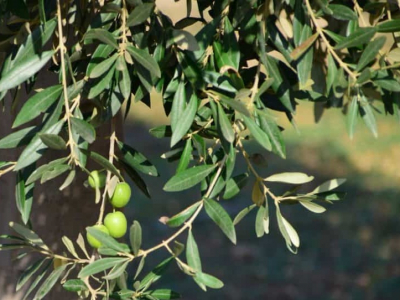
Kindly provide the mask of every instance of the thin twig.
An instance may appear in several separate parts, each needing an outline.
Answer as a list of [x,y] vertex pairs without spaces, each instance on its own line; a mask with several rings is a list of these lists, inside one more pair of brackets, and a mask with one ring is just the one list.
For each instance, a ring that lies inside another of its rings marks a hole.
[[[102,197],[100,210],[99,217],[97,223],[98,224],[102,224],[103,216],[104,218],[105,205],[107,197],[108,189],[111,177],[111,173],[108,169],[107,172],[106,183]],[[115,126],[115,121],[114,117],[111,121],[111,132],[109,150],[109,161],[112,165],[113,163],[115,148],[116,137]]]
[[200,203],[199,207],[197,209],[193,215],[177,232],[161,243],[147,250],[140,252],[137,257],[146,256],[150,253],[164,247],[170,243],[174,240],[182,233],[187,229],[191,227],[193,222],[201,211],[204,205],[204,199],[209,197],[220,175],[228,157],[226,154],[225,156],[221,162],[215,176],[203,198],[196,203]]
[[310,4],[309,0],[305,0],[306,5],[310,16],[317,31],[324,42],[328,50],[341,67],[345,70],[352,79],[356,82],[357,78],[356,74],[350,70],[347,64],[341,60],[341,59],[330,44],[326,36],[325,35],[323,30],[319,25],[317,21],[313,11]]
[[66,50],[63,39],[62,20],[60,0],[57,0],[57,8],[58,26],[59,46],[61,64],[62,80],[64,98],[65,114],[65,119],[67,120],[68,130],[68,143],[70,150],[70,161],[76,165],[79,165],[79,161],[75,153],[75,142],[73,138],[71,122],[72,112],[70,108],[68,96],[67,83],[67,76],[65,70],[65,61],[64,54]]

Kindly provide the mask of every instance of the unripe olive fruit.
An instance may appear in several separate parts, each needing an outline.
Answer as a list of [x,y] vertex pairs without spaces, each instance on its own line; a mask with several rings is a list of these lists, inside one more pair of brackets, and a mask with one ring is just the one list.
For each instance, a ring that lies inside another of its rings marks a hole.
[[104,220],[104,224],[107,228],[111,237],[118,238],[122,237],[126,234],[127,230],[127,220],[125,216],[122,212],[118,211],[115,212],[107,214]]
[[89,178],[88,176],[88,181],[89,185],[93,188],[102,188],[105,186],[106,180],[106,175],[104,172],[100,172],[96,170],[91,172]]
[[[102,246],[102,243],[93,237],[91,234],[87,233],[87,240],[88,242],[92,247],[97,249],[98,248]],[[107,234],[109,234],[109,231],[106,226],[102,225],[95,225],[91,227],[99,230]]]
[[113,195],[110,200],[111,203],[114,207],[119,208],[126,206],[130,199],[131,195],[131,189],[129,185],[125,182],[121,182],[123,183],[118,183],[115,188]]

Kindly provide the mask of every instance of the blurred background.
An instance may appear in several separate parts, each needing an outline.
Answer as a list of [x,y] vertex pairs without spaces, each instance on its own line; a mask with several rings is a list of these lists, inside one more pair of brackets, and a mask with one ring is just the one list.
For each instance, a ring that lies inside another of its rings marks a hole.
[[[287,171],[300,171],[316,177],[306,191],[331,178],[344,177],[348,179],[340,190],[348,192],[345,200],[328,206],[327,213],[314,214],[296,205],[283,207],[282,212],[297,230],[302,241],[297,255],[291,254],[286,248],[284,240],[279,232],[273,209],[270,213],[272,217],[270,234],[258,239],[255,234],[254,224],[256,211],[252,211],[237,227],[238,245],[234,247],[204,212],[194,222],[194,235],[199,246],[204,272],[217,276],[226,284],[222,290],[201,291],[189,276],[183,274],[175,264],[170,267],[166,276],[157,283],[156,288],[171,287],[182,294],[183,299],[197,300],[216,299],[294,299],[298,300],[335,299],[400,299],[400,202],[398,160],[400,140],[399,125],[393,117],[378,115],[379,138],[375,140],[359,119],[354,140],[348,138],[345,125],[345,117],[339,109],[327,109],[319,122],[315,125],[313,104],[301,102],[296,118],[298,133],[283,117],[278,123],[285,128],[284,134],[287,144],[287,159],[283,160],[275,155],[266,153],[253,142],[247,142],[245,146],[249,153],[262,153],[268,161],[268,166],[257,169],[264,175]],[[150,247],[171,235],[175,231],[157,221],[160,217],[174,215],[198,199],[200,193],[195,189],[179,193],[164,193],[162,188],[168,178],[174,174],[177,163],[169,163],[160,156],[169,149],[168,140],[155,139],[147,131],[155,125],[168,124],[159,99],[153,97],[151,110],[141,102],[134,105],[125,130],[126,142],[145,154],[159,168],[160,178],[145,177],[153,199],[146,199],[135,187],[133,199],[126,211],[128,219],[136,219],[143,225],[144,248]],[[239,195],[230,200],[220,200],[233,218],[240,210],[251,204],[251,188],[254,177]],[[157,259],[146,265],[144,272],[149,271],[168,254],[163,249],[155,253]],[[240,158],[233,174],[242,173],[247,168]],[[270,186],[276,194],[284,192],[285,185]],[[183,234],[178,240],[185,243],[187,238]]]

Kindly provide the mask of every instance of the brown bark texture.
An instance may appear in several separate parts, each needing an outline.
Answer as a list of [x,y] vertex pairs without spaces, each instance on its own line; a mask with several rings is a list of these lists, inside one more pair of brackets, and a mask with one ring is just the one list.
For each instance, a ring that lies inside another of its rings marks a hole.
[[[95,204],[95,195],[92,189],[84,187],[83,183],[87,178],[86,174],[77,169],[77,175],[72,184],[60,193],[59,188],[67,175],[62,176],[41,185],[38,181],[35,186],[31,217],[33,229],[55,253],[64,253],[66,249],[61,240],[64,235],[75,241],[79,233],[85,234],[85,227],[92,225],[97,221],[100,206]],[[19,251],[1,251],[0,256],[0,300],[17,300],[22,299],[26,288],[21,292],[15,293],[16,281],[25,268],[37,258],[36,254],[26,256],[20,261],[14,260]],[[0,178],[0,234],[12,234],[9,222],[22,222],[15,203],[15,173],[11,172]],[[9,93],[5,98],[4,106],[0,113],[0,138],[4,137],[11,132],[11,126],[15,115],[10,113],[12,100]],[[107,124],[97,130],[97,140],[91,149],[108,157],[109,144],[107,138],[110,134],[110,126]],[[78,297],[74,294],[63,291],[59,284],[55,289],[47,295],[44,299],[70,300]],[[37,162],[37,166],[68,155],[67,151],[63,152],[48,150],[44,156]],[[0,151],[0,161],[16,161],[21,150],[9,149]],[[35,88],[49,86],[52,77],[44,75],[36,83]],[[101,169],[98,165],[88,162],[88,170]],[[24,103],[28,96],[23,95],[19,102]],[[121,125],[117,125],[118,129],[121,129]]]

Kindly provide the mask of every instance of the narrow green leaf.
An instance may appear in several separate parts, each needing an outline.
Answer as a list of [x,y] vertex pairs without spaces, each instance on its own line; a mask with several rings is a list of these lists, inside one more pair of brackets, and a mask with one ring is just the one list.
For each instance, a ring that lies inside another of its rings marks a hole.
[[41,184],[42,184],[57,177],[70,170],[71,169],[69,165],[61,165],[54,167],[52,170],[48,171],[45,172],[41,178]]
[[40,269],[43,264],[47,259],[48,258],[43,258],[38,260],[27,268],[26,268],[19,278],[17,282],[16,289],[16,291],[19,291],[36,272]]
[[76,252],[75,248],[72,242],[67,236],[63,236],[62,239],[62,240],[64,244],[68,250],[75,258],[79,259],[79,257]]
[[104,247],[108,247],[119,252],[125,253],[128,249],[109,235],[93,227],[87,227],[86,229],[88,233],[94,237],[96,239],[101,242],[101,243]]
[[104,29],[97,28],[89,30],[86,33],[83,39],[88,40],[97,39],[106,44],[118,50],[119,48],[115,37],[108,31]]
[[189,266],[195,270],[201,272],[202,269],[200,256],[197,244],[194,238],[193,234],[191,230],[189,230],[188,234],[186,250],[186,255],[187,261]]
[[109,56],[114,50],[114,48],[108,45],[104,44],[99,44],[96,49],[93,53],[91,57],[91,59],[87,67],[86,71],[86,75],[89,76],[91,73],[94,67],[95,67],[99,64],[99,60],[102,60]]
[[259,238],[263,237],[265,233],[264,228],[264,218],[265,210],[264,206],[259,206],[259,208],[256,216],[255,225],[255,229],[257,237]]
[[365,68],[360,74],[357,78],[356,84],[362,85],[366,83],[366,82],[370,80],[373,74],[371,70],[371,68]]
[[131,167],[128,163],[123,160],[120,160],[121,165],[133,182],[140,190],[146,197],[151,198],[149,191],[145,182],[141,177],[136,171],[136,170]]
[[166,126],[164,125],[162,126],[158,126],[150,129],[149,132],[151,135],[157,138],[171,137],[172,135],[172,131],[170,126]]
[[311,181],[315,178],[312,176],[310,176],[304,173],[296,172],[286,172],[284,173],[280,173],[272,175],[264,179],[265,181],[274,182],[280,182],[292,184],[303,184]]
[[254,120],[250,118],[243,115],[242,116],[246,125],[250,131],[250,132],[257,142],[263,147],[267,150],[270,151],[272,150],[272,146],[268,136],[254,121]]
[[138,277],[142,270],[145,264],[145,260],[146,256],[142,256],[136,271],[135,274],[134,279],[135,281],[137,277]]
[[41,133],[38,135],[44,144],[48,147],[52,149],[58,150],[62,150],[66,149],[67,146],[66,143],[63,138],[55,134],[51,134]]
[[298,247],[300,243],[297,233],[287,220],[282,216],[280,211],[279,206],[277,206],[276,213],[278,224],[280,231],[286,242],[287,247],[292,253],[296,253],[296,250],[291,249],[292,245],[295,245],[295,247]]
[[46,65],[46,64],[51,58],[55,51],[50,51],[44,51],[41,55],[37,55],[31,56],[17,64],[14,64],[10,71],[5,74],[5,76],[0,79],[0,92],[8,90],[17,86],[24,82],[34,75]]
[[[205,74],[202,74],[202,71],[196,62],[192,59],[190,55],[186,52],[179,51],[177,54],[177,58],[180,65],[182,69],[186,79],[196,88],[203,88],[204,84],[204,78],[203,78]],[[193,53],[195,52],[191,52],[189,53]]]
[[381,36],[375,39],[371,42],[370,42],[362,53],[357,65],[356,71],[360,71],[372,61],[375,59],[380,50],[383,46],[385,44],[386,38],[387,37]]
[[[24,150],[21,154],[14,169],[14,171],[20,170],[30,165],[39,159],[40,159],[44,152],[47,147],[37,135]],[[56,123],[45,130],[41,133],[52,134],[58,134],[61,130],[65,120],[61,120]]]
[[146,50],[136,48],[132,45],[128,45],[126,49],[131,54],[133,59],[135,63],[139,64],[144,68],[150,72],[153,76],[160,78],[161,76],[161,72],[157,62],[155,60]]
[[76,242],[79,247],[88,259],[89,257],[90,259],[90,257],[86,249],[85,245],[85,241],[81,233],[79,233]]
[[303,201],[299,201],[300,204],[307,209],[312,212],[317,213],[322,213],[326,211],[326,209],[322,206],[317,204],[310,201],[305,200]]
[[19,171],[18,173],[17,171],[17,177],[15,190],[16,200],[16,205],[21,215],[24,224],[27,224],[29,220],[30,213],[32,205],[33,195],[33,184],[31,185],[26,186],[25,181],[26,179],[23,173],[24,172]]
[[138,221],[134,221],[133,225],[130,228],[130,241],[133,252],[135,256],[138,255],[142,242],[142,230],[139,222]]
[[144,277],[140,283],[138,290],[142,290],[142,289],[159,280],[164,272],[165,272],[167,268],[174,258],[175,257],[170,257],[165,260],[159,264],[148,274]]
[[54,17],[53,19],[48,21],[35,29],[32,32],[20,46],[16,55],[13,62],[13,66],[14,66],[27,59],[34,56],[39,54],[37,49],[43,49],[45,45],[50,39],[53,35],[55,29],[57,25],[57,21]]
[[117,142],[118,147],[122,153],[124,158],[124,161],[130,165],[133,168],[145,174],[152,176],[159,176],[158,172],[156,168],[144,155],[128,145],[123,143],[120,141]]
[[327,60],[328,62],[327,68],[326,87],[326,91],[325,95],[328,96],[330,92],[332,87],[333,87],[335,82],[337,79],[337,72],[338,72],[335,61],[331,54],[329,52],[328,54]]
[[178,126],[185,110],[186,100],[186,96],[185,83],[181,80],[178,85],[177,89],[174,95],[170,116],[171,116],[171,127],[173,133],[180,126]]
[[229,143],[233,142],[235,138],[235,134],[233,130],[232,125],[225,112],[222,106],[218,103],[217,108],[218,106],[218,125],[219,129],[223,136]]
[[136,6],[130,14],[126,22],[126,26],[131,27],[139,25],[143,23],[149,18],[152,13],[154,9],[154,4],[152,3],[143,3],[142,5]]
[[124,180],[117,168],[112,164],[105,158],[99,154],[93,151],[90,151],[83,149],[80,150],[86,155],[91,158],[95,161],[100,165],[118,177],[123,181]]
[[263,111],[258,115],[258,119],[260,126],[260,127],[268,136],[271,143],[272,149],[272,151],[280,156],[285,159],[286,157],[286,148],[284,140],[280,129],[276,122],[271,116],[267,115],[265,111]]
[[298,248],[300,246],[300,242],[299,237],[296,231],[290,223],[282,216],[282,219],[283,225],[285,228],[288,234],[290,239],[294,246]]
[[228,66],[235,68],[235,67],[230,55],[227,53],[223,51],[221,43],[218,41],[214,41],[213,46],[214,53],[216,62],[219,69],[221,69]]
[[12,133],[8,135],[0,140],[0,149],[10,149],[15,148],[28,144],[37,133],[39,129],[38,127],[32,126],[33,127],[28,127]]
[[25,244],[0,244],[0,251],[8,250],[12,250],[25,248],[28,246]]
[[231,58],[232,63],[233,61],[233,67],[237,70],[239,70],[240,62],[240,52],[234,29],[229,19],[230,18],[224,18],[224,31],[223,42],[224,50]]
[[378,136],[378,132],[376,120],[372,109],[367,99],[363,96],[359,106],[359,112],[364,122],[367,127],[371,132],[376,139]]
[[96,136],[96,132],[93,126],[89,123],[81,119],[76,118],[72,117],[74,118],[70,118],[72,126],[72,129],[79,135],[88,142],[91,143],[95,142]]
[[181,157],[177,168],[176,173],[177,174],[182,171],[187,169],[188,166],[192,156],[193,149],[192,145],[192,141],[191,139],[187,139],[186,142],[185,147],[181,155]]
[[299,58],[305,53],[309,50],[309,49],[314,43],[320,34],[316,33],[308,37],[303,41],[303,38],[300,39],[301,43],[297,48],[292,51],[290,55],[293,60],[297,60]]
[[196,211],[200,204],[200,202],[198,202],[185,209],[179,213],[170,218],[167,222],[167,225],[171,227],[176,227],[180,226],[193,215],[194,212]]
[[111,69],[111,67],[112,67],[119,56],[116,52],[114,55],[106,59],[99,63],[92,69],[90,74],[90,78],[97,78],[99,77]]
[[230,93],[236,93],[237,91],[229,77],[225,75],[221,75],[220,73],[213,71],[203,71],[203,75],[202,78],[204,79],[205,83],[210,84],[216,88],[216,89],[224,91]]
[[78,277],[81,278],[85,278],[92,275],[96,274],[111,268],[115,266],[117,264],[125,262],[128,258],[118,257],[108,257],[110,258],[105,258],[99,259],[93,262],[86,266],[79,272]]
[[129,99],[129,98],[131,94],[131,81],[130,74],[128,68],[128,67],[123,56],[120,56],[119,59],[121,61],[122,69],[120,70],[122,73],[122,78],[119,83],[119,87],[122,95],[123,95],[124,99]]
[[335,46],[335,49],[340,49],[353,47],[362,45],[371,41],[377,30],[375,27],[366,27],[364,28],[360,28],[340,42]]
[[33,244],[38,246],[44,249],[49,250],[49,248],[45,245],[43,241],[36,233],[24,226],[17,223],[11,222],[9,223],[10,227],[14,229],[13,230],[19,234],[27,240]]
[[222,281],[221,281],[217,278],[208,274],[200,272],[197,272],[195,276],[196,279],[205,285],[213,289],[219,289],[223,287],[224,285]]
[[382,22],[377,25],[376,26],[377,31],[385,33],[396,32],[400,31],[400,19],[392,19],[394,20],[390,20],[383,22]]
[[169,299],[177,299],[181,298],[181,296],[180,294],[168,289],[158,289],[153,291],[152,291],[148,294],[150,295],[156,299],[162,299],[160,300]]
[[37,291],[34,298],[35,300],[39,300],[44,298],[50,291],[56,283],[63,273],[66,268],[67,268],[68,264],[59,267],[52,272],[49,276],[43,283]]
[[325,192],[332,190],[343,184],[346,180],[347,179],[341,178],[335,178],[337,179],[332,179],[325,182],[313,190],[310,194],[313,194]]
[[[250,114],[246,106],[243,102],[239,101],[240,99],[237,98],[233,99],[229,97],[227,97],[222,94],[215,92],[214,92],[218,97],[220,101],[227,105],[236,111],[239,112],[244,115],[250,117]],[[240,91],[236,94],[238,95],[240,92]]]
[[38,7],[39,15],[40,19],[43,24],[46,24],[46,13],[44,3],[45,0],[39,0],[38,3]]
[[245,173],[233,177],[231,178],[227,181],[225,191],[223,195],[223,199],[229,199],[237,195],[243,187],[247,184],[249,176],[247,173]]
[[354,135],[355,127],[357,122],[358,112],[359,111],[358,106],[358,101],[357,96],[354,96],[348,108],[347,117],[347,126],[348,132],[350,139],[352,139]]
[[331,4],[327,7],[332,11],[332,17],[339,20],[356,20],[358,19],[357,15],[353,10],[348,7],[344,5],[335,4]]
[[88,290],[87,286],[86,285],[82,280],[78,279],[72,279],[68,280],[63,284],[63,288],[68,291],[71,292],[80,292]]
[[22,107],[17,116],[14,122],[12,127],[14,128],[26,123],[32,120],[44,112],[60,97],[62,90],[62,85],[56,85],[47,88],[28,99],[26,103]]
[[41,178],[43,175],[45,173],[53,170],[66,162],[68,158],[66,157],[58,159],[57,159],[41,166],[38,168],[30,175],[26,181],[26,185],[28,185]]
[[115,72],[115,65],[112,65],[111,69],[108,70],[106,75],[102,76],[99,81],[92,86],[90,86],[89,94],[87,95],[88,99],[93,99],[100,95],[104,90],[109,89]]
[[129,260],[124,261],[126,262],[122,262],[115,265],[106,276],[103,276],[104,279],[109,280],[117,279],[119,277],[124,273],[129,263]]
[[[308,47],[304,53],[299,59],[297,63],[297,70],[300,83],[300,90],[307,86],[307,82],[308,82],[311,76],[311,71],[313,63],[313,59],[314,51],[313,47]],[[302,35],[300,39],[301,43],[300,47],[307,42],[312,44],[315,37],[315,39],[319,36],[312,36],[312,30],[310,26],[307,25],[303,27]]]
[[389,79],[378,79],[373,81],[374,84],[379,87],[386,90],[393,92],[400,92],[400,84],[397,80],[387,78]]
[[208,199],[204,201],[205,209],[210,218],[214,221],[231,241],[234,244],[236,244],[236,234],[234,226],[232,221],[229,215],[219,203],[211,199]]
[[23,300],[27,299],[27,298],[37,286],[46,274],[48,269],[50,266],[53,260],[50,260],[42,270],[40,274],[36,276],[35,280],[33,282],[27,291],[23,299]]
[[253,210],[256,206],[257,205],[253,204],[252,205],[245,208],[238,213],[233,222],[234,225],[237,225],[249,212]]
[[216,167],[216,165],[200,165],[202,166],[193,167],[189,169],[183,171],[178,174],[174,175],[165,185],[163,189],[168,192],[179,191],[185,190],[194,186],[199,183],[213,171]]
[[329,201],[338,201],[344,199],[346,195],[346,193],[344,192],[329,191],[327,192],[319,193],[317,196],[322,199]]
[[[189,103],[185,109],[180,116],[179,122],[179,126],[175,126],[171,139],[170,146],[173,147],[176,143],[180,141],[182,137],[186,134],[191,127],[196,114],[197,109],[198,105],[198,100],[197,95],[193,94],[190,99]],[[172,114],[171,117],[172,119]]]

